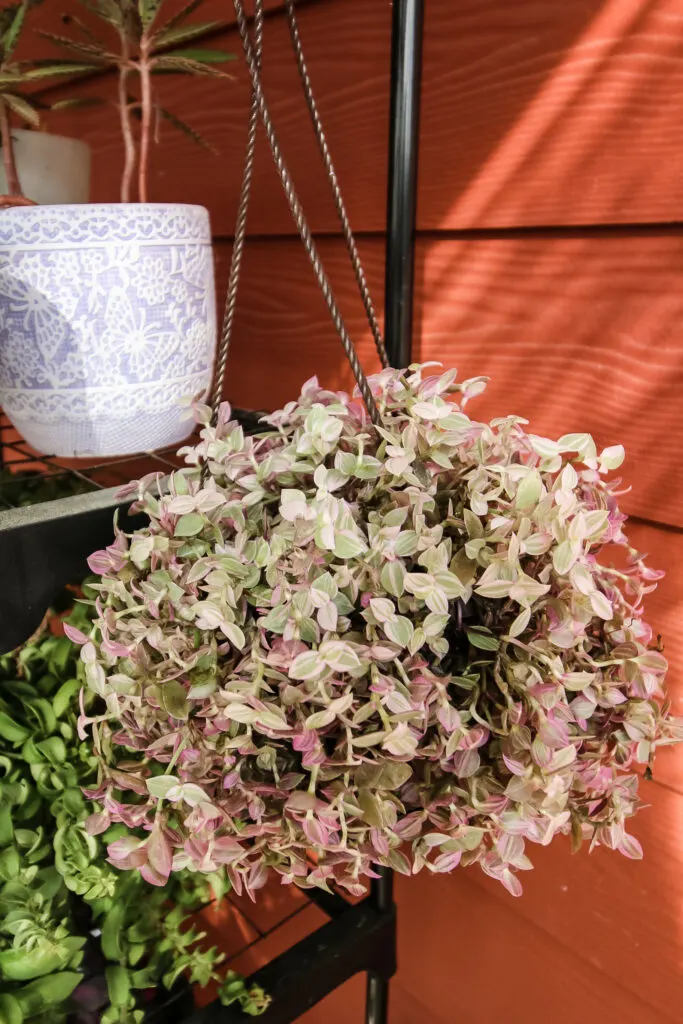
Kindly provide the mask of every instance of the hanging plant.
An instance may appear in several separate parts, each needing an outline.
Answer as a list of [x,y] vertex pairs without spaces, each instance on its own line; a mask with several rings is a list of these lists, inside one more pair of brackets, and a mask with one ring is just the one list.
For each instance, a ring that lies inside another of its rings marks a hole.
[[203,439],[186,453],[189,468],[172,474],[169,494],[157,497],[153,478],[140,481],[137,508],[147,513],[151,524],[91,557],[91,569],[102,574],[93,628],[70,636],[82,644],[82,677],[102,706],[79,720],[81,729],[91,727],[101,768],[93,833],[123,821],[130,835],[108,846],[113,864],[140,869],[159,886],[187,866],[206,872],[225,864],[234,886],[252,892],[264,883],[269,867],[301,887],[339,885],[357,894],[378,863],[407,874],[425,868],[439,873],[474,862],[517,895],[522,889],[516,873],[531,868],[527,844],[547,844],[558,834],[640,858],[641,848],[626,826],[638,805],[638,765],[650,767],[656,746],[682,738],[662,699],[666,661],[642,616],[642,599],[660,577],[628,543],[616,499],[617,484],[604,478],[624,457],[620,446],[599,452],[588,434],[569,434],[555,442],[527,433],[516,416],[479,424],[462,411],[466,401],[485,387],[482,378],[456,384],[454,370],[433,377],[415,365],[408,371],[386,370],[369,381],[383,424],[375,429],[358,397],[323,390],[311,379],[298,400],[265,419],[265,433],[246,438],[225,404],[214,428],[207,408],[199,407]]
[[[178,400],[189,395],[204,395],[211,382],[216,336],[214,271],[208,210],[194,205],[148,203],[150,158],[156,129],[163,121],[204,145],[200,135],[157,101],[157,75],[209,76],[224,82],[228,77],[220,65],[233,56],[215,48],[187,47],[183,45],[221,26],[219,22],[187,22],[200,3],[187,4],[170,14],[167,0],[89,0],[83,4],[91,18],[86,22],[73,15],[65,19],[77,37],[40,33],[75,59],[63,65],[71,71],[99,71],[106,107],[117,112],[123,153],[122,204],[51,205],[7,210],[0,219],[0,343],[0,402],[16,427],[36,450],[67,457],[122,455],[177,444],[186,437],[191,425],[179,415]],[[20,6],[22,25],[26,2]]]

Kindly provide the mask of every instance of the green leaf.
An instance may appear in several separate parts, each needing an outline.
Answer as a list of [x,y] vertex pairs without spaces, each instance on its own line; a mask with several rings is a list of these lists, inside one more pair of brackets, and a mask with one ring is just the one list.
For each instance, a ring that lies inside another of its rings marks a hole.
[[100,944],[104,955],[109,961],[117,962],[122,960],[125,952],[124,945],[123,925],[125,920],[126,907],[124,902],[116,902],[107,912],[103,923]]
[[228,52],[214,49],[204,48],[194,48],[190,49],[182,49],[174,50],[164,55],[165,57],[178,58],[204,64],[212,64],[229,62],[236,59],[236,55]]
[[397,616],[395,619],[384,623],[382,627],[388,639],[402,647],[407,647],[412,639],[414,628],[411,621],[406,616]]
[[572,567],[576,560],[576,556],[572,542],[567,539],[557,546],[553,552],[553,565],[555,572],[559,575],[566,575]]
[[14,50],[20,37],[26,14],[29,6],[27,2],[22,2],[17,7],[15,15],[9,28],[2,39],[3,58],[5,62],[11,57]]
[[47,1007],[51,1008],[58,1007],[66,1001],[83,979],[83,975],[79,972],[65,971],[51,974],[47,977],[42,977],[28,985],[16,991],[15,995],[25,1015],[32,1016],[41,1012]]
[[164,108],[158,107],[156,109],[159,115],[170,124],[197,144],[206,149],[216,156],[219,152],[194,129],[171,112]]
[[499,639],[487,633],[479,632],[473,628],[467,630],[467,636],[472,646],[479,649],[489,651],[494,651],[498,650],[500,643]]
[[24,73],[22,77],[24,81],[42,80],[46,78],[63,76],[82,73],[96,70],[97,65],[80,63],[50,64],[34,67]]
[[221,627],[221,630],[233,646],[239,650],[243,650],[246,644],[246,638],[244,633],[240,627],[235,623],[229,622],[224,622]]
[[27,981],[47,975],[64,967],[66,958],[63,950],[48,945],[36,947],[31,950],[13,948],[0,951],[0,970],[4,981]]
[[397,556],[403,558],[413,554],[417,551],[418,543],[418,536],[415,531],[410,530],[400,533],[394,544],[394,551]]
[[515,504],[517,508],[526,510],[535,507],[541,497],[543,490],[543,485],[541,477],[537,470],[531,469],[520,482],[517,489]]
[[131,984],[130,973],[125,967],[118,965],[111,965],[106,967],[105,972],[106,981],[109,998],[111,1005],[116,1007],[127,1008],[131,992]]
[[395,597],[401,597],[404,592],[404,586],[406,571],[401,561],[395,560],[384,565],[380,575],[380,582],[385,591]]
[[311,651],[302,653],[296,657],[289,670],[289,678],[296,680],[306,680],[313,679],[320,675],[326,667],[322,659],[316,651]]
[[144,30],[148,29],[152,24],[156,18],[163,0],[138,0],[138,13]]
[[61,718],[66,711],[74,705],[74,699],[79,692],[82,686],[81,682],[77,679],[73,678],[63,683],[54,695],[52,699],[52,704],[53,710],[57,718]]
[[30,731],[12,719],[7,713],[0,711],[0,736],[4,740],[12,744],[22,744],[30,737]]
[[406,783],[412,776],[412,769],[409,763],[387,761],[381,764],[371,763],[364,763],[355,770],[354,781],[358,789],[368,789],[373,790],[377,789],[396,790]]
[[0,877],[5,881],[10,881],[16,878],[20,871],[21,865],[21,860],[16,847],[10,846],[0,852]]
[[170,775],[163,775],[147,779],[146,783],[149,794],[158,799],[164,799],[169,791],[174,787],[179,785],[179,780],[176,776]]
[[185,689],[177,680],[171,680],[159,685],[160,702],[165,711],[172,717],[177,719],[186,720],[189,716],[189,712],[190,708]]
[[36,744],[37,748],[54,767],[63,764],[67,758],[67,751],[63,740],[58,736],[52,736]]
[[80,0],[83,6],[115,28],[120,29],[124,27],[124,20],[127,12],[126,7],[118,0]]
[[187,0],[187,2],[162,26],[161,31],[168,31],[177,25],[183,22],[203,4],[204,0]]
[[190,513],[180,517],[175,527],[174,536],[179,537],[192,537],[198,535],[203,529],[208,521],[201,515],[194,513]]
[[531,607],[526,607],[520,612],[511,624],[507,634],[511,637],[517,637],[526,629],[529,623],[531,615]]
[[85,42],[45,31],[39,31],[38,34],[60,48],[68,50],[78,54],[87,56],[92,60],[104,65],[115,65],[119,62],[116,55],[105,50],[94,43]]
[[21,1024],[24,1020],[24,1015],[19,1001],[12,993],[4,993],[0,995],[0,1020],[5,1024]]
[[154,35],[154,52],[159,48],[185,42],[205,35],[222,27],[222,23],[217,21],[197,23],[192,25],[172,27],[165,27],[161,29]]
[[334,544],[334,553],[336,557],[345,560],[354,558],[366,550],[366,545],[364,540],[350,530],[346,530],[335,533]]
[[14,834],[14,830],[12,817],[11,808],[4,803],[0,803],[0,848],[8,845],[12,840]]
[[210,64],[176,55],[164,55],[154,59],[152,72],[182,73],[200,76],[208,76],[224,78],[228,76],[222,71]]

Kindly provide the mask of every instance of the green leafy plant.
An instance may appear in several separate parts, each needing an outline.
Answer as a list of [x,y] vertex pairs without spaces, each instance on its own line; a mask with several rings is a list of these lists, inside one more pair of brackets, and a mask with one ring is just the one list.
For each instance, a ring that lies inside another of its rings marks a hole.
[[[138,201],[147,203],[150,153],[155,119],[164,119],[202,145],[204,141],[194,130],[156,102],[153,77],[162,74],[186,74],[196,76],[228,77],[216,65],[233,59],[233,55],[214,48],[190,47],[186,45],[221,27],[219,22],[188,23],[187,19],[201,6],[202,0],[191,0],[178,11],[164,20],[163,15],[170,5],[164,0],[80,0],[84,7],[99,18],[114,34],[111,45],[94,33],[79,17],[64,19],[80,33],[77,39],[44,32],[40,33],[56,44],[102,68],[116,69],[118,83],[116,104],[119,113],[125,156],[121,193],[122,202],[130,202],[136,164],[138,168]],[[139,98],[131,97],[129,89],[136,79],[139,84]]]
[[23,196],[16,166],[11,130],[13,119],[31,128],[41,128],[43,112],[47,109],[58,109],[71,104],[75,101],[61,101],[51,106],[45,104],[32,92],[26,91],[45,81],[74,74],[91,69],[91,63],[68,61],[16,61],[15,54],[30,9],[40,5],[44,0],[22,0],[4,7],[0,11],[0,136],[9,197],[19,199]]
[[0,502],[11,507],[20,507],[90,492],[97,488],[87,480],[67,471],[47,472],[24,470],[14,471],[7,469],[0,469]]
[[[169,494],[154,494],[152,477],[129,489],[150,524],[91,557],[90,568],[101,575],[97,616],[88,632],[71,636],[82,645],[82,677],[107,710],[80,723],[91,727],[104,774],[97,796],[107,809],[99,827],[122,821],[130,835],[108,846],[111,861],[162,885],[182,866],[205,870],[226,863],[232,883],[253,891],[265,882],[269,868],[301,886],[342,886],[357,894],[377,863],[407,874],[423,869],[444,873],[474,862],[516,896],[522,891],[517,872],[532,868],[528,847],[564,835],[639,858],[643,852],[626,825],[639,806],[637,765],[650,766],[656,746],[682,739],[681,723],[671,720],[662,685],[667,663],[643,616],[643,598],[660,576],[629,543],[617,502],[618,482],[606,478],[625,456],[619,445],[600,451],[588,434],[567,434],[556,442],[527,432],[518,416],[478,423],[463,408],[486,384],[481,378],[457,383],[455,371],[431,373],[417,364],[404,371],[388,369],[369,380],[383,423],[375,428],[357,395],[326,391],[311,379],[298,399],[265,419],[263,433],[247,438],[225,404],[214,425],[209,408],[200,406],[201,442],[185,451],[189,467],[171,475]],[[135,800],[136,821],[120,792]]]
[[[249,1014],[265,1006],[261,990],[250,990],[232,973],[222,983],[220,954],[202,944],[205,936],[190,924],[189,915],[226,890],[222,871],[209,876],[185,872],[166,890],[154,889],[138,876],[120,874],[107,863],[105,847],[127,833],[124,826],[109,828],[100,838],[87,831],[102,810],[86,794],[98,785],[98,760],[78,733],[79,683],[76,676],[78,650],[67,637],[44,633],[14,654],[0,658],[0,1021],[12,1024],[58,1024],[74,1012],[78,1021],[98,1020],[105,1024],[139,1024],[145,1016],[138,994],[162,984],[170,989],[183,977],[200,986],[217,980],[230,998],[236,995]],[[87,604],[78,604],[70,617],[70,629],[88,629],[92,614]],[[93,938],[93,929],[100,933],[99,944]]]

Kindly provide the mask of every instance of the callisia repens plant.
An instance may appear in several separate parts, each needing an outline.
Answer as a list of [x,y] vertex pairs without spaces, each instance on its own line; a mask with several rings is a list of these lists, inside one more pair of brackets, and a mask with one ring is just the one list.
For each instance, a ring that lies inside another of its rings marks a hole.
[[589,434],[569,434],[556,442],[525,432],[525,421],[512,416],[481,424],[462,410],[485,385],[481,379],[455,383],[455,370],[435,375],[418,364],[405,371],[386,370],[370,380],[384,426],[375,429],[359,397],[323,390],[313,378],[297,400],[264,420],[264,432],[248,438],[224,405],[214,427],[207,407],[198,407],[202,437],[161,497],[153,477],[137,483],[135,507],[149,515],[150,525],[129,536],[118,530],[114,543],[89,561],[101,578],[95,623],[89,637],[79,633],[84,681],[102,700],[79,724],[92,727],[101,769],[92,832],[122,821],[130,834],[109,846],[110,860],[162,886],[172,871],[189,867],[206,873],[226,865],[236,890],[260,888],[271,869],[302,887],[337,885],[358,894],[379,863],[407,874],[425,868],[441,873],[475,861],[515,895],[522,891],[516,872],[531,868],[527,843],[546,845],[558,834],[640,858],[641,848],[626,826],[638,805],[638,766],[650,766],[656,745],[677,740],[682,732],[663,704],[664,657],[642,617],[642,600],[660,577],[627,542],[613,484],[604,479],[624,458],[620,446],[598,452]]

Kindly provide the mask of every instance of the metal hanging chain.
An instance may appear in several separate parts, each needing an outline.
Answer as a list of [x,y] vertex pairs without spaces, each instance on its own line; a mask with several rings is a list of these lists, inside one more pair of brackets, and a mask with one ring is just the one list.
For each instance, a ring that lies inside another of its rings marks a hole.
[[[374,425],[381,425],[381,418],[367,379],[362,369],[356,352],[335,299],[320,257],[277,140],[261,84],[259,69],[251,43],[242,0],[233,0],[239,30],[260,115],[278,173],[294,220],[307,253],[311,262],[319,285],[338,333],[364,402]],[[263,0],[255,0],[256,11],[262,11]]]
[[384,340],[381,332],[352,230],[347,214],[337,177],[320,117],[303,51],[295,9],[295,0],[285,0],[285,4],[292,44],[296,57],[300,77],[320,152],[325,166],[332,190],[335,204],[349,255],[378,354],[383,367],[389,366]]
[[[221,402],[236,308],[239,280],[246,235],[247,218],[253,173],[256,140],[259,116],[259,106],[255,91],[252,87],[248,132],[242,183],[230,266],[229,279],[222,329],[213,388],[212,411],[214,424],[216,422]],[[256,65],[260,68],[262,57],[263,29],[264,19],[262,5],[257,2],[254,17],[254,44]]]

